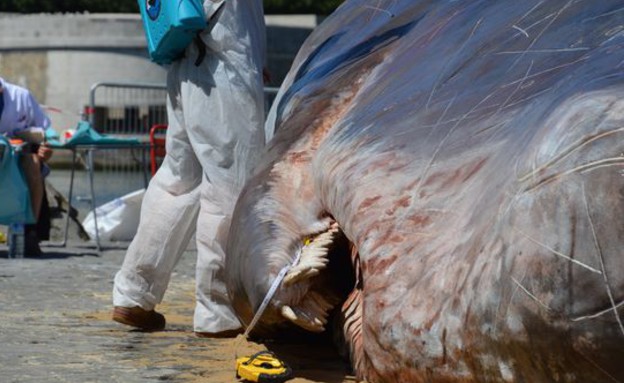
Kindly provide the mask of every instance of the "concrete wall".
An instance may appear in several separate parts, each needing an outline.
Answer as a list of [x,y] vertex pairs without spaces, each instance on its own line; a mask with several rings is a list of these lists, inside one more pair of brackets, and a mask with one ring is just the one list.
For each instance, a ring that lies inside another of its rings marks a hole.
[[[29,88],[40,103],[61,111],[49,111],[55,129],[60,130],[72,128],[79,118],[80,113],[89,101],[89,92],[92,85],[99,82],[165,83],[165,70],[148,59],[143,29],[138,15],[108,14],[67,14],[10,15],[0,14],[0,76],[8,80]],[[272,86],[279,86],[301,44],[318,23],[317,16],[275,16],[267,15],[267,28],[268,67],[273,77]]]
[[279,86],[290,68],[293,60],[301,45],[311,32],[321,21],[319,17],[312,15],[291,15],[287,16],[275,15],[266,15],[267,29],[267,48],[268,66],[273,77],[273,82],[272,86]]

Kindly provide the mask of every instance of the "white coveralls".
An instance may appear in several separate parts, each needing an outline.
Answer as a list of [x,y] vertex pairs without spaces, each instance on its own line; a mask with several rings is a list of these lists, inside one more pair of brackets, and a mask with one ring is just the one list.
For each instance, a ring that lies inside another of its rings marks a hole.
[[[161,167],[151,181],[144,197],[138,231],[128,250],[122,267],[115,277],[113,300],[115,306],[129,307],[138,306],[149,311],[162,300],[173,269],[180,258],[196,228],[197,245],[195,331],[213,333],[241,328],[229,302],[223,274],[226,241],[235,202],[245,180],[264,145],[264,105],[262,75],[265,47],[265,26],[261,0],[227,0],[222,11],[210,33],[202,33],[201,37],[206,46],[206,55],[199,66],[194,65],[200,51],[194,42],[186,50],[185,57],[173,63],[169,69],[167,81],[169,126],[166,139],[166,156]],[[208,17],[214,14],[220,2],[205,0],[204,7]]]

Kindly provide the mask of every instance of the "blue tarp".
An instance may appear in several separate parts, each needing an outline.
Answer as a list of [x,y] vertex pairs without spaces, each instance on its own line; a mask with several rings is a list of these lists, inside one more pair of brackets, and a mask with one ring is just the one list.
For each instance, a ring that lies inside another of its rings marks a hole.
[[67,142],[63,143],[58,140],[58,135],[55,137],[51,135],[47,135],[47,142],[51,148],[71,148],[80,145],[99,145],[103,146],[110,145],[126,145],[130,146],[140,144],[139,140],[135,138],[119,138],[101,134],[91,127],[88,121],[80,121],[74,134]]

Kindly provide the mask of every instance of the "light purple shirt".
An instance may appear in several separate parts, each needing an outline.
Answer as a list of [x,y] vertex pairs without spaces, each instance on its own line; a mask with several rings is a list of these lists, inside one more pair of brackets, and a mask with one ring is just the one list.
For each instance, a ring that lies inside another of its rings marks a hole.
[[0,77],[0,84],[2,87],[2,92],[0,95],[4,100],[4,106],[0,120],[0,133],[8,136],[12,136],[17,132],[30,128],[37,127],[47,129],[50,127],[50,120],[29,91],[22,87],[7,82]]

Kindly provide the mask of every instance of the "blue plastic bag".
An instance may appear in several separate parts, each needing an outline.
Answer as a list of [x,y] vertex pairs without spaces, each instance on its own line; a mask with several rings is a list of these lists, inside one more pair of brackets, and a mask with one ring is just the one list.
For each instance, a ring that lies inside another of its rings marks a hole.
[[31,205],[29,189],[24,176],[19,166],[19,155],[10,144],[6,137],[0,135],[0,224],[7,225],[17,223],[26,224],[35,223]]

